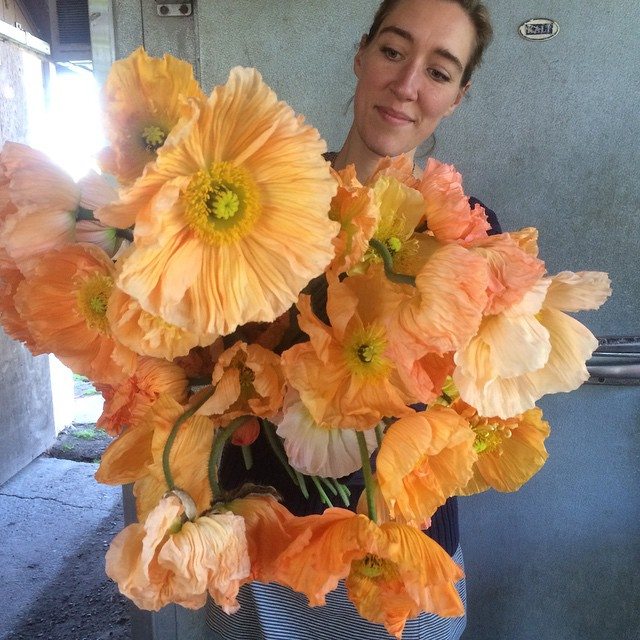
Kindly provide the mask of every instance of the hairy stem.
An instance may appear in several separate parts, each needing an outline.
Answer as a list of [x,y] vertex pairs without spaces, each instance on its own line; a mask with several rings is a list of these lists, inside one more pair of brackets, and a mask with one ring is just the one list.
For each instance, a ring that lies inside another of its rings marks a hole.
[[180,427],[183,423],[193,416],[196,412],[214,393],[214,388],[211,388],[209,391],[205,392],[198,398],[197,402],[184,412],[175,422],[164,446],[162,457],[162,464],[164,476],[169,490],[173,490],[175,486],[170,467],[170,452]]
[[369,455],[366,440],[364,434],[360,431],[356,431],[356,435],[359,447],[366,493],[368,513],[370,518],[373,522],[377,522],[377,517],[374,498],[374,491],[373,478]]
[[371,239],[369,242],[369,246],[373,249],[383,261],[386,276],[390,280],[399,284],[407,284],[416,287],[416,281],[415,277],[408,275],[396,273],[393,269],[393,260],[391,254],[385,244],[375,239]]

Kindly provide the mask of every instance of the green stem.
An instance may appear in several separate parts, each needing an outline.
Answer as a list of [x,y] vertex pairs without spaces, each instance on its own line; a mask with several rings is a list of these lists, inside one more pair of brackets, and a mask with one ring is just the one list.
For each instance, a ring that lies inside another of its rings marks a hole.
[[170,452],[180,427],[183,423],[193,416],[196,412],[214,393],[213,387],[209,392],[205,393],[196,403],[182,414],[175,422],[164,446],[162,457],[162,464],[164,476],[169,490],[173,490],[175,485],[170,468]]
[[364,434],[360,431],[356,431],[356,435],[359,447],[366,493],[369,518],[374,522],[377,522],[377,517],[374,498],[374,491],[373,478],[369,455],[366,440]]
[[320,496],[322,502],[329,507],[333,507],[333,504],[329,498],[324,490],[320,481],[317,476],[311,476],[312,481],[313,481]]
[[335,486],[340,497],[345,506],[348,507],[350,506],[350,502],[349,498],[351,493],[347,487],[336,480],[334,480]]
[[396,273],[393,269],[393,259],[388,249],[385,244],[375,239],[371,239],[369,242],[369,246],[374,250],[383,261],[384,265],[385,273],[388,279],[399,284],[406,284],[416,287],[416,281],[415,277],[408,275]]
[[241,416],[231,421],[225,428],[219,429],[216,434],[214,440],[209,460],[208,470],[209,480],[212,491],[213,500],[214,502],[223,494],[219,484],[218,475],[224,448],[228,440],[239,427],[243,425],[250,416]]
[[250,470],[253,466],[253,459],[252,452],[250,446],[243,445],[241,448],[244,462],[246,470]]
[[283,466],[294,483],[294,484],[298,485],[298,479],[287,459],[285,451],[283,449],[282,445],[275,432],[275,426],[267,420],[264,420],[262,426],[267,439],[276,456]]
[[321,477],[319,477],[319,479],[323,485],[329,489],[335,497],[336,496],[338,495],[337,487],[336,489],[335,485],[330,481],[332,480],[327,478]]
[[299,487],[301,492],[305,498],[305,499],[309,499],[309,493],[306,484],[305,476],[300,472],[292,468],[295,475],[297,479],[297,483],[296,483]]
[[378,423],[375,428],[375,433],[378,446],[379,448],[382,444],[382,443],[384,431],[383,427],[381,423]]

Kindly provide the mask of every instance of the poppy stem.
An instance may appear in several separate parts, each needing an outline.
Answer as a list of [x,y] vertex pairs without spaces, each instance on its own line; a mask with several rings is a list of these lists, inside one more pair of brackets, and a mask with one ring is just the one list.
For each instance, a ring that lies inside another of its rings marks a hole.
[[209,460],[208,471],[209,481],[212,491],[213,503],[223,494],[219,483],[219,471],[223,452],[226,444],[229,439],[238,428],[244,424],[249,416],[243,415],[233,420],[224,428],[219,428],[215,436]]
[[344,505],[348,508],[350,505],[350,499],[349,501],[350,492],[348,488],[337,480],[333,479],[334,484],[341,499]]
[[306,492],[306,485],[304,488],[300,481],[300,474],[294,470],[292,468],[288,461],[286,454],[278,437],[275,432],[276,427],[266,419],[261,421],[262,423],[262,429],[270,446],[278,459],[295,485],[299,486],[305,498],[309,497],[308,492]]
[[381,423],[378,423],[375,428],[375,433],[378,446],[379,448],[382,444],[382,442],[384,433],[384,429]]
[[416,281],[415,277],[408,275],[396,273],[393,269],[393,259],[389,250],[385,244],[375,239],[370,239],[369,245],[383,261],[386,276],[390,281],[400,284],[407,284],[416,287]]
[[212,388],[198,397],[197,401],[182,414],[175,422],[168,437],[163,450],[162,459],[162,466],[165,479],[169,490],[173,490],[175,486],[170,467],[170,452],[181,425],[194,415],[199,408],[214,394],[214,388]]
[[377,523],[377,517],[374,496],[374,490],[373,477],[368,448],[364,434],[360,431],[356,431],[356,435],[359,447],[366,494],[369,518],[375,523]]
[[318,476],[310,476],[315,485],[318,492],[320,496],[321,502],[325,504],[328,507],[333,507],[333,504],[328,496],[324,490]]
[[253,465],[253,457],[251,447],[244,444],[241,448],[244,462],[246,470],[250,470]]

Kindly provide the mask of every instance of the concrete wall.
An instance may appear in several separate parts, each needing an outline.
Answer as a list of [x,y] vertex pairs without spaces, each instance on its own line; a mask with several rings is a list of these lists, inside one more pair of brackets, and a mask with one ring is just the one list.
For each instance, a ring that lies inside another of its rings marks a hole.
[[22,29],[36,35],[35,26],[32,22],[31,18],[25,13],[15,0],[3,0],[0,4],[0,20],[14,26],[18,23],[22,26]]
[[[47,355],[33,358],[24,346],[8,338],[0,328],[0,485],[50,446],[55,438],[49,368]],[[33,54],[9,42],[0,41],[0,147],[6,140],[25,141],[29,133],[29,110],[35,107],[34,101],[42,99],[42,88],[33,92],[26,80],[39,65],[39,59]]]

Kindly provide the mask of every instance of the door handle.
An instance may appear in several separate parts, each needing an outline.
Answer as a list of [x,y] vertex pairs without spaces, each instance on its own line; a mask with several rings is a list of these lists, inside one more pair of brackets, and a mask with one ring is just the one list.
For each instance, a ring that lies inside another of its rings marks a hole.
[[640,386],[640,336],[604,336],[598,338],[599,346],[586,364],[590,377],[586,384],[609,385]]

